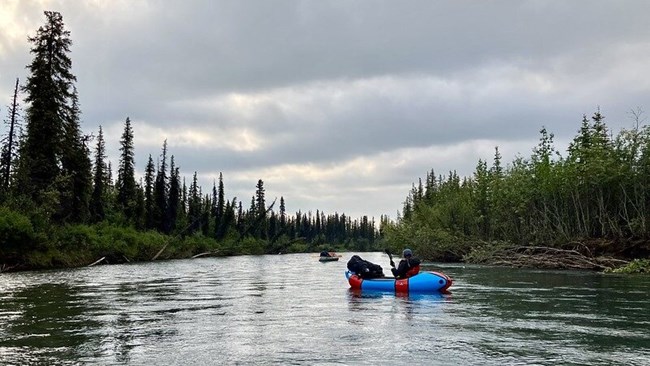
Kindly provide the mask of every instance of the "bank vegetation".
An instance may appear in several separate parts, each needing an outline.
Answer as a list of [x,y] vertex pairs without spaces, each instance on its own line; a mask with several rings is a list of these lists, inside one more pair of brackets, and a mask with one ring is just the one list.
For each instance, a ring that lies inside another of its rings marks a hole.
[[[412,247],[430,260],[451,261],[526,267],[562,268],[611,270],[627,266],[632,260],[648,258],[650,254],[650,127],[643,125],[643,112],[637,109],[631,113],[632,127],[613,134],[606,125],[604,117],[598,109],[590,118],[584,115],[575,135],[564,155],[554,146],[554,135],[542,127],[538,144],[527,157],[519,156],[508,164],[504,164],[497,146],[491,163],[479,160],[472,176],[462,178],[452,171],[444,175],[436,175],[432,169],[423,181],[413,184],[397,222],[382,221],[382,229],[388,242]],[[633,264],[647,270],[647,261]]]

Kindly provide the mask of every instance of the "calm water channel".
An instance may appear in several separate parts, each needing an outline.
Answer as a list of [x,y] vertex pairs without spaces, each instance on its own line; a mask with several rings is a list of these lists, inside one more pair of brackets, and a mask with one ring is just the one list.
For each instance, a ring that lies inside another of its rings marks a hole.
[[69,270],[0,274],[0,365],[219,365],[224,364],[345,365],[650,365],[650,278],[565,271],[542,271],[456,265],[425,265],[425,269],[442,271],[455,279],[451,294],[402,297],[378,293],[357,293],[350,291],[343,272],[348,258],[355,254],[389,269],[387,256],[378,253],[346,253],[340,262],[320,263],[309,254],[194,259],[140,264],[101,266]]

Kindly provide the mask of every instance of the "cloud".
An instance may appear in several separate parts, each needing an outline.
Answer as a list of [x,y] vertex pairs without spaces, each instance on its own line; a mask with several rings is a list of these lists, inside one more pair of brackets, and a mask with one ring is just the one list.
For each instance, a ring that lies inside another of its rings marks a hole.
[[194,0],[161,2],[155,1],[5,1],[0,18],[0,93],[8,102],[16,76],[25,79],[25,65],[30,62],[28,35],[33,35],[44,19],[42,10],[60,10],[72,37],[73,72],[77,75],[84,131],[91,133],[103,125],[109,158],[117,166],[118,146],[125,118],[130,116],[134,130],[137,169],[143,171],[149,155],[158,160],[164,140],[188,180],[196,170],[205,192],[223,171],[226,190],[247,204],[258,179],[263,179],[269,196],[284,196],[289,211],[316,211],[395,216],[413,183],[432,169],[441,175],[453,170],[470,176],[479,158],[491,162],[497,145],[506,163],[518,155],[529,156],[543,126],[556,135],[556,147],[562,152],[577,131],[583,114],[589,115],[600,107],[612,132],[632,125],[628,111],[648,105],[650,79],[644,63],[650,54],[650,30],[645,19],[650,1],[597,2],[499,1],[486,2],[431,1],[389,1],[292,1],[255,2]]

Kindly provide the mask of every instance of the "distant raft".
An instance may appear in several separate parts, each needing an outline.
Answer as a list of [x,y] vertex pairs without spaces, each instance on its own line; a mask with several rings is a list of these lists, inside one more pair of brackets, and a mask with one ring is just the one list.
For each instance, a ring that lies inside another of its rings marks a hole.
[[321,256],[320,258],[319,256],[319,261],[322,262],[338,261],[339,259],[339,257],[337,256],[333,257]]
[[401,293],[445,293],[452,284],[452,279],[443,273],[435,272],[422,272],[409,278],[401,279],[396,279],[391,277],[363,279],[356,274],[350,271],[346,271],[345,274],[352,289],[367,291],[379,291]]
[[320,254],[319,261],[322,262],[338,261],[341,256],[342,258],[342,255],[337,254],[334,252],[322,251]]

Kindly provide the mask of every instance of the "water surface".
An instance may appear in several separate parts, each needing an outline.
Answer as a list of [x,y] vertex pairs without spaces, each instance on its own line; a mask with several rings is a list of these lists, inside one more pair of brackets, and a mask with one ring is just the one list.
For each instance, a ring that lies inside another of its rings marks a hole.
[[355,254],[389,269],[387,256],[377,253],[345,253],[339,262],[320,263],[313,255],[303,254],[194,259],[49,271],[0,274],[0,365],[211,365],[224,364],[343,365],[650,365],[650,280],[649,276],[606,275],[588,272],[531,270],[425,263],[424,270],[440,270],[455,279],[449,295],[396,296],[384,293],[361,293],[350,290],[344,276],[346,260]]

